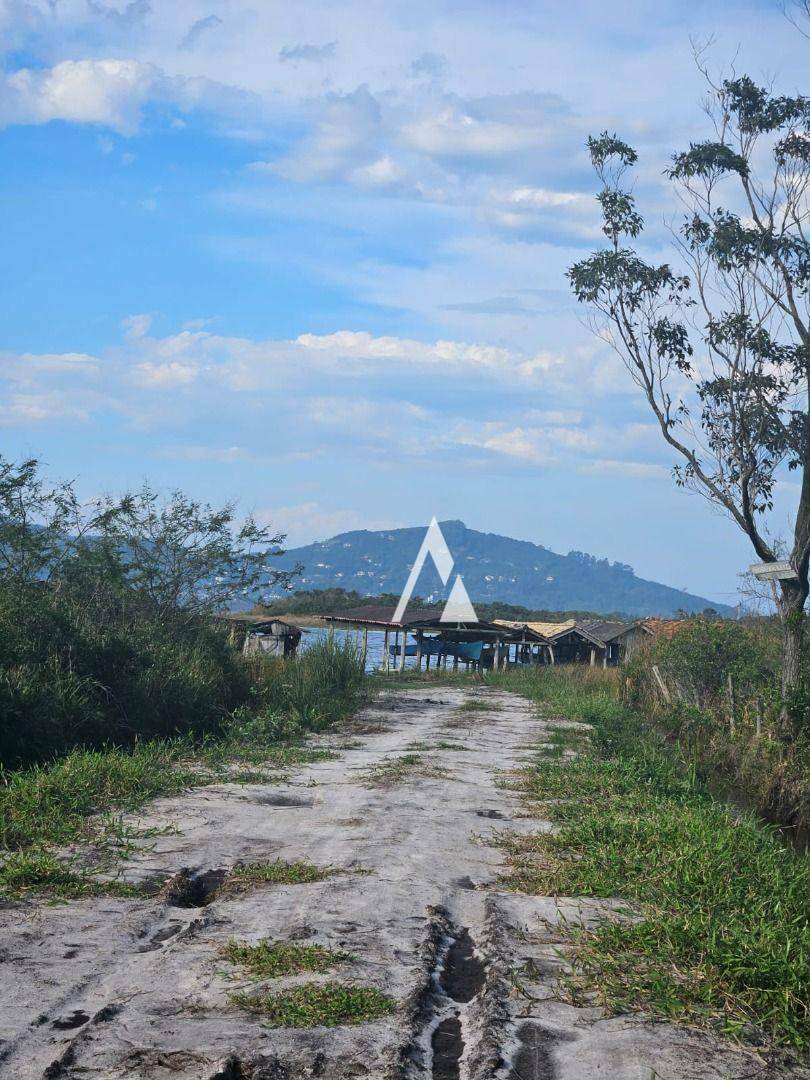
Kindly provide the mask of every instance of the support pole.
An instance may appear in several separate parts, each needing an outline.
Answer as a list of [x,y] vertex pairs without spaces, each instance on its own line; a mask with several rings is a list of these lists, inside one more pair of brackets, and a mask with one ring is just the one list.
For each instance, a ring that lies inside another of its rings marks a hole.
[[591,648],[590,653],[590,666],[593,667],[595,666],[596,656],[596,650],[593,648]]
[[362,660],[362,667],[365,672],[368,650],[368,627],[363,628]]
[[[400,673],[404,672],[405,666],[405,657],[407,642],[407,634],[404,628],[402,630],[402,638],[401,649],[399,657],[399,671]],[[397,640],[399,640],[399,631],[397,631]]]
[[384,633],[384,643],[383,647],[384,653],[381,665],[381,670],[385,672],[389,671],[390,664],[389,637],[390,632],[387,628]]
[[[417,670],[421,670],[422,654],[422,631],[416,631],[416,638],[417,643],[416,648],[416,664]],[[428,656],[426,670],[429,670],[429,658]]]
[[494,657],[494,668],[496,671],[500,670],[501,664],[501,638],[496,638],[496,645]]

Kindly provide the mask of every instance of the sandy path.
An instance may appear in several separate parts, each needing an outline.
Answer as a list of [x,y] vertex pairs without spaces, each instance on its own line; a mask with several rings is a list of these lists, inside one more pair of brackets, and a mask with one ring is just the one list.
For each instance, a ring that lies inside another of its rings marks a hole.
[[[297,1080],[304,1077],[457,1080],[582,1080],[589,1077],[678,1080],[767,1075],[750,1056],[725,1050],[697,1034],[620,1018],[602,1019],[596,1009],[574,1009],[551,998],[554,976],[561,962],[555,923],[599,914],[597,902],[517,896],[497,889],[502,856],[494,838],[500,830],[537,831],[544,823],[521,817],[517,795],[502,786],[500,771],[520,765],[543,735],[543,725],[524,700],[504,693],[435,688],[406,690],[381,697],[359,717],[352,732],[317,740],[338,750],[338,758],[294,769],[281,783],[211,786],[157,801],[136,819],[142,826],[176,826],[176,833],[157,837],[125,867],[129,880],[171,876],[185,866],[195,875],[227,870],[240,861],[305,859],[346,871],[309,884],[263,886],[194,907],[178,907],[161,900],[85,900],[62,905],[14,905],[0,911],[0,1073],[3,1078],[142,1078],[146,1080]],[[215,950],[232,937],[254,942],[267,936],[349,950],[354,959],[327,976],[298,976],[273,982],[273,989],[311,979],[334,979],[383,989],[399,1003],[393,1017],[353,1027],[273,1031],[227,1002],[235,984]],[[427,776],[413,769],[387,784],[368,785],[368,770],[419,745],[433,746],[444,740],[467,748],[422,750],[423,762],[447,772]],[[458,705],[475,694],[492,706],[487,712],[458,712]]]

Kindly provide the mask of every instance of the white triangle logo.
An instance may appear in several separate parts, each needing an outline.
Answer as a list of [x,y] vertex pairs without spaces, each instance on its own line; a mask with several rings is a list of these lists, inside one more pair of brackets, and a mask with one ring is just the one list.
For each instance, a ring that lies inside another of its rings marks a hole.
[[457,575],[450,594],[440,619],[441,622],[478,622],[477,616],[463,582],[461,575]]
[[[453,568],[454,562],[435,516],[431,521],[393,616],[393,622],[401,622],[405,614],[419,576],[428,556],[432,558],[443,585],[447,584]],[[477,621],[477,617],[461,577],[457,575],[449,597],[440,619],[440,622]]]

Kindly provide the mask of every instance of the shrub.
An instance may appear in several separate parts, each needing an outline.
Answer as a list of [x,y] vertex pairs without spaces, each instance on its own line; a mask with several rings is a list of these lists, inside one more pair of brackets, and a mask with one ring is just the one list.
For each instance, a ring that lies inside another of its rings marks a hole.
[[6,769],[48,758],[77,746],[128,745],[137,739],[167,737],[186,732],[215,733],[231,710],[249,699],[250,687],[247,670],[228,644],[225,634],[203,620],[164,620],[141,613],[108,615],[46,586],[31,585],[24,588],[0,587],[0,765]]

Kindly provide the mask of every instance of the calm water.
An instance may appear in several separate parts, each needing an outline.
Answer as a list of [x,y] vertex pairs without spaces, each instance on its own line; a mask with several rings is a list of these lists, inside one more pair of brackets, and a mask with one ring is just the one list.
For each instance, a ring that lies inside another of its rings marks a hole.
[[[368,638],[368,649],[366,663],[366,670],[370,672],[378,670],[383,660],[384,633],[380,631],[369,631]],[[330,630],[323,628],[313,628],[305,631],[302,640],[301,648],[305,649],[320,641],[324,640],[329,634]],[[358,647],[362,649],[362,633],[358,636],[356,631],[336,629],[333,632],[336,640],[340,645],[346,638],[358,641]],[[406,657],[406,668],[415,668],[415,657]],[[390,643],[394,641],[393,632],[390,637]]]

